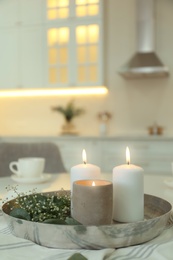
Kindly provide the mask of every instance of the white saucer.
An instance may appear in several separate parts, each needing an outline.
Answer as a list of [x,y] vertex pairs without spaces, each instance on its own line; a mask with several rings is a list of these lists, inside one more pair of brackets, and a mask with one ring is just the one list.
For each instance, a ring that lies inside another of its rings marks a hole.
[[173,188],[173,178],[168,179],[164,180],[164,182],[168,187]]
[[13,180],[19,183],[25,183],[29,184],[42,183],[47,181],[51,178],[51,174],[47,174],[46,173],[42,174],[40,177],[30,178],[25,178],[19,177],[15,175],[13,175],[11,176],[12,180]]

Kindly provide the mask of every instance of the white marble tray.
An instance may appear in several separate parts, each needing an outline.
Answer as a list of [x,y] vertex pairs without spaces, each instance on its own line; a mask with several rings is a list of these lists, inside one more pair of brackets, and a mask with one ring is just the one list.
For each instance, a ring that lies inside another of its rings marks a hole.
[[[3,214],[11,231],[15,236],[27,239],[46,247],[66,249],[76,249],[80,248],[91,249],[114,248],[126,247],[132,245],[140,244],[150,240],[161,234],[161,233],[167,224],[172,210],[172,207],[170,203],[160,198],[145,194],[145,220],[133,223],[113,223],[112,225],[98,226],[88,226],[76,225],[78,226],[62,225],[46,224],[28,221],[9,216],[10,206],[5,203],[2,208]],[[13,204],[15,200],[11,200],[9,204]]]

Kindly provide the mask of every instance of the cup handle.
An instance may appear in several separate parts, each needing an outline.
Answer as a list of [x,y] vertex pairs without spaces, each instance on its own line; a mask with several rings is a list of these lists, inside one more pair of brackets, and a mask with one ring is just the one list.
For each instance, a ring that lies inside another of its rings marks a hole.
[[[14,161],[15,162],[11,162],[9,165],[10,170],[18,176],[19,176],[18,166],[18,162]],[[16,170],[14,167],[14,166],[17,168]]]

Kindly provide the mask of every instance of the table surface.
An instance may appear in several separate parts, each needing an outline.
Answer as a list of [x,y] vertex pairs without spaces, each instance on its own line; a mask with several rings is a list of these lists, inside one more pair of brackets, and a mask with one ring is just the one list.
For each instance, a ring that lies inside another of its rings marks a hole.
[[[51,260],[57,259],[67,260],[72,255],[77,252],[81,253],[85,257],[90,260],[94,260],[109,259],[109,260],[118,259],[124,260],[135,259],[172,259],[173,249],[173,226],[166,227],[160,236],[146,243],[139,245],[118,249],[111,249],[111,248],[100,250],[66,250],[47,248],[36,244],[30,241],[13,236],[10,232],[7,226],[4,218],[1,213],[0,218],[0,259],[5,260],[12,259],[17,260],[24,259]],[[9,200],[15,196],[13,191],[7,191],[6,187],[16,185],[19,192],[28,192],[36,188],[38,192],[45,192],[59,190],[62,188],[66,190],[70,189],[70,175],[67,173],[60,174],[52,174],[50,180],[44,183],[32,184],[23,184],[14,182],[10,177],[0,177],[0,195],[4,199],[8,198]],[[144,175],[144,192],[147,194],[153,195],[164,199],[168,201],[173,205],[173,184],[171,189],[165,184],[165,180],[173,183],[173,176],[167,174],[159,175],[152,175],[148,173]],[[102,174],[102,179],[108,180],[112,180],[112,174],[105,174]]]

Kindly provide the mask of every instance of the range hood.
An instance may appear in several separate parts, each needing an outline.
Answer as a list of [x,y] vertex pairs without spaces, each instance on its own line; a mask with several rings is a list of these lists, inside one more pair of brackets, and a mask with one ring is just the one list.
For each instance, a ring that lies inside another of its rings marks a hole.
[[151,78],[166,77],[169,75],[169,71],[168,67],[164,65],[157,55],[154,50],[155,48],[155,29],[154,0],[137,0],[137,51],[134,55],[119,71],[120,75],[127,79],[146,78]]

